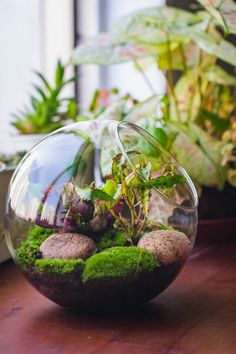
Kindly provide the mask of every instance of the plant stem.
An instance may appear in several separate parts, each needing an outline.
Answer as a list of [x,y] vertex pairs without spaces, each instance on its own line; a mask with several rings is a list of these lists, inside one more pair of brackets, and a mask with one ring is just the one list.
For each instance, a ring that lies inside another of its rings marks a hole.
[[187,70],[187,62],[183,46],[182,42],[179,47],[180,48],[180,52],[182,60],[183,68],[184,68],[183,71],[184,74]]
[[167,91],[169,91],[169,94],[172,98],[173,103],[174,103],[177,116],[177,117],[180,122],[180,114],[178,105],[177,98],[175,94],[174,87],[173,73],[172,64],[172,60],[169,35],[167,32],[165,32],[167,40],[166,42],[167,46],[167,56],[168,60],[169,68],[167,71]]
[[[199,113],[202,106],[202,102],[203,98],[202,93],[202,78],[200,73],[201,71],[201,67],[203,59],[203,53],[202,49],[199,49],[199,53],[198,62],[197,66],[199,70],[198,69],[197,76],[197,82],[199,94],[200,101],[199,106]],[[191,114],[193,107],[192,108],[193,102],[193,97],[192,100],[189,102],[191,103],[189,115]],[[194,96],[194,93],[193,94]]]
[[[202,92],[202,79],[201,75],[198,75],[197,84],[198,82],[198,87],[199,91],[200,99],[199,109],[197,117],[198,117],[203,107],[204,107],[205,101],[207,101],[208,97],[208,95],[205,96],[205,98],[203,97]],[[204,52],[203,51],[200,47],[199,50],[199,54],[197,66],[200,69],[201,64],[202,66]],[[207,34],[209,30],[213,20],[213,18],[210,18],[206,28],[204,32]],[[198,70],[199,73],[201,70]],[[204,105],[203,103],[204,101]]]
[[141,218],[142,213],[143,209],[142,205],[141,203],[139,210],[138,216],[137,217],[136,224],[138,225]]
[[157,94],[156,93],[154,88],[151,82],[147,76],[138,62],[139,61],[134,61],[134,63],[136,67],[142,76],[144,80],[146,83],[146,84],[150,90],[150,91],[152,94],[153,95]]
[[112,209],[111,210],[107,204],[106,207],[107,207],[109,211],[116,220],[120,223],[127,234],[128,234],[128,229],[126,225],[123,221],[122,219],[123,219],[120,213],[119,214],[118,216]]

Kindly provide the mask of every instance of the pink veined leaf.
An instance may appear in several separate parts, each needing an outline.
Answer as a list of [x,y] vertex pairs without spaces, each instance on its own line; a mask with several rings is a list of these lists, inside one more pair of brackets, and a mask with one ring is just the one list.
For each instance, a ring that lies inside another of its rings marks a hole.
[[72,62],[75,64],[86,64],[91,63],[101,65],[108,65],[120,63],[133,60],[137,60],[144,57],[150,56],[150,50],[147,46],[136,43],[133,42],[129,36],[122,35],[118,34],[103,33],[96,36],[98,37],[91,38],[86,41],[81,43],[75,50],[72,56]]
[[165,29],[165,25],[174,25],[186,27],[186,25],[193,24],[199,22],[198,15],[184,10],[173,7],[167,6],[157,6],[155,7],[145,8],[134,12],[123,17],[117,21],[117,29],[123,33],[136,33],[146,25],[147,20],[153,21],[159,25],[159,28]]
[[[188,34],[191,39],[205,52],[218,58],[236,67],[236,47],[231,43],[221,38],[217,38],[209,33],[205,33],[193,26],[188,29]],[[185,35],[185,29],[179,28],[173,28],[172,30],[176,33],[180,35],[181,34]]]
[[227,32],[236,34],[236,5],[234,1],[232,0],[198,0],[209,12],[215,19],[219,25],[221,25],[224,29]]

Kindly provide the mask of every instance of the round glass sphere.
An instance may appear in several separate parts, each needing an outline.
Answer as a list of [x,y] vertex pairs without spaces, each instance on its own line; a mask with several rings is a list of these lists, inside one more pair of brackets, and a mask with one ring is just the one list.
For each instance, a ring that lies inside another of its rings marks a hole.
[[76,123],[62,128],[47,136],[32,148],[15,171],[10,184],[5,222],[7,244],[16,264],[20,267],[28,281],[39,291],[53,301],[63,306],[85,312],[109,310],[113,311],[142,304],[157,296],[171,283],[180,271],[192,249],[196,233],[198,199],[194,185],[186,172],[160,143],[144,130],[129,122],[103,121],[96,120]]

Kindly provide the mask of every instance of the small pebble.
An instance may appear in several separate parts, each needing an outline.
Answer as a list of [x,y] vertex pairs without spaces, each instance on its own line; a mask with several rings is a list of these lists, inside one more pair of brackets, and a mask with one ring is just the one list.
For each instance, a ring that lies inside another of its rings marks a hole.
[[184,261],[188,256],[191,250],[191,243],[187,236],[183,233],[175,230],[156,230],[145,234],[139,241],[137,246],[145,249],[156,257],[157,260],[165,265],[169,265],[174,263],[178,261]]
[[58,233],[50,236],[41,244],[40,249],[42,258],[51,259],[77,259],[79,258],[84,260],[91,256],[94,252],[96,248],[94,241],[87,236],[75,233]]

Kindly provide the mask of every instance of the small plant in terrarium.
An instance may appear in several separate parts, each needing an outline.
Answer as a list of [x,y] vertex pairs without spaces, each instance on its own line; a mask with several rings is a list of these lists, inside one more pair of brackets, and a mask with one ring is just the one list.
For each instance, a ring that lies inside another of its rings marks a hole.
[[[101,232],[110,227],[121,229],[126,235],[127,240],[132,244],[135,244],[139,235],[146,227],[153,228],[159,228],[163,225],[154,224],[148,219],[149,206],[152,188],[160,189],[166,193],[170,193],[172,187],[178,183],[185,183],[184,177],[171,173],[171,170],[160,176],[155,178],[151,177],[151,163],[146,161],[142,158],[136,166],[129,166],[123,155],[119,154],[113,158],[112,169],[112,176],[108,179],[103,187],[96,188],[93,181],[90,185],[79,187],[75,181],[69,182],[65,187],[62,194],[63,203],[67,210],[63,225],[65,230],[70,231],[78,231],[82,232],[87,230],[93,233]],[[135,151],[131,151],[127,153],[129,157],[139,157],[141,154]],[[125,216],[121,214],[124,212]]]
[[[15,248],[15,258],[25,275],[36,288],[52,300],[62,305],[83,311],[112,310],[145,302],[162,292],[177,275],[191,250],[196,230],[196,205],[191,205],[191,187],[187,173],[180,173],[178,163],[165,151],[163,157],[161,145],[155,149],[155,159],[149,158],[148,151],[155,146],[146,140],[145,132],[136,126],[123,123],[130,134],[124,134],[123,148],[106,126],[120,130],[118,123],[112,121],[99,124],[91,121],[76,124],[76,130],[73,126],[57,132],[36,147],[28,158],[32,165],[39,164],[37,153],[42,157],[43,145],[51,144],[50,139],[58,139],[59,144],[50,145],[53,152],[50,161],[46,158],[44,167],[29,170],[30,163],[25,158],[27,169],[27,188],[20,192],[21,203],[13,203],[17,196],[10,193],[8,216],[9,230],[12,224],[9,220],[16,219],[22,227],[23,219],[30,223],[22,241],[19,236]],[[65,163],[54,159],[58,154],[57,148],[61,148],[63,139],[68,139],[66,145],[72,144],[72,136],[81,148],[74,151],[74,156],[69,156],[72,161],[59,169],[58,165]],[[89,138],[84,132],[83,127],[89,128],[87,132],[103,125],[99,145],[91,132]],[[114,153],[109,162],[110,167],[102,168],[104,146]],[[48,179],[54,171],[53,182],[47,184],[42,188],[43,181]],[[15,180],[11,189],[17,193]],[[124,148],[126,139],[128,137],[128,147]],[[98,151],[100,157],[93,162]],[[18,173],[25,169],[21,166]],[[132,137],[132,132],[136,134],[136,138]],[[92,166],[94,171],[88,170]]]

